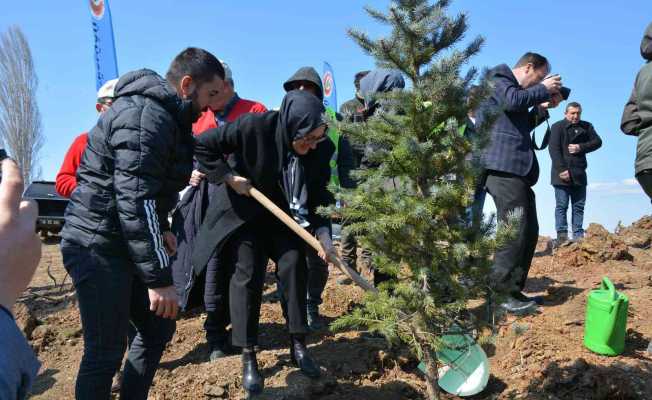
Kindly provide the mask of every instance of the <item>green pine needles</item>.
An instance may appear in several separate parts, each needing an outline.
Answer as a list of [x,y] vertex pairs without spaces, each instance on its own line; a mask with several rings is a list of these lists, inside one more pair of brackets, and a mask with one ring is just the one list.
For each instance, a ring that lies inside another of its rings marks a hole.
[[477,135],[469,135],[465,127],[467,113],[488,95],[490,86],[481,78],[473,96],[469,97],[469,91],[480,75],[476,69],[465,66],[480,50],[484,40],[479,36],[464,47],[458,47],[467,29],[466,14],[450,17],[445,13],[450,1],[403,0],[392,2],[386,14],[368,7],[369,16],[392,29],[387,37],[374,39],[352,28],[348,33],[366,52],[375,57],[378,67],[399,69],[409,82],[405,90],[378,94],[379,109],[364,123],[342,123],[337,126],[356,143],[365,146],[369,159],[379,166],[355,172],[359,183],[357,189],[339,192],[338,196],[346,206],[338,211],[362,244],[372,252],[374,268],[393,277],[390,281],[381,285],[377,294],[368,294],[360,307],[333,323],[332,329],[361,328],[382,333],[390,342],[406,344],[426,365],[429,398],[437,398],[437,351],[442,345],[440,338],[455,324],[467,328],[472,325],[466,305],[470,299],[482,298],[488,289],[486,283],[492,255],[497,246],[509,239],[516,217],[507,226],[497,227],[483,222],[481,216],[468,217],[479,172],[477,165],[478,150],[484,145],[491,119],[475,129]]

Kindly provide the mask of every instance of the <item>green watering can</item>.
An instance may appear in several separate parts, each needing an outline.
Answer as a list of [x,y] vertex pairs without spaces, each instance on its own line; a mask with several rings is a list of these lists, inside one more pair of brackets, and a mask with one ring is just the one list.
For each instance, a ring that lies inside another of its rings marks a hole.
[[605,355],[614,356],[624,352],[628,306],[629,300],[625,295],[616,291],[612,282],[606,276],[602,280],[601,288],[590,292],[587,303],[584,339],[584,345],[594,352]]

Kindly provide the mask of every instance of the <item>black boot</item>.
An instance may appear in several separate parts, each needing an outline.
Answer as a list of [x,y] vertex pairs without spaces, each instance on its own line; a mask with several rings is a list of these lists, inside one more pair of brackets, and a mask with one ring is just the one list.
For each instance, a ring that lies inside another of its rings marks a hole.
[[291,335],[291,341],[290,352],[292,361],[304,374],[310,378],[317,378],[320,376],[321,372],[319,367],[309,355],[305,343],[305,336],[299,335]]
[[325,325],[318,311],[316,310],[309,310],[307,314],[307,324],[310,330],[315,331],[319,331],[323,329],[324,329]]
[[258,369],[256,354],[252,348],[243,348],[242,357],[243,374],[242,379],[244,389],[250,394],[254,395],[259,394],[262,392],[264,385],[264,380]]

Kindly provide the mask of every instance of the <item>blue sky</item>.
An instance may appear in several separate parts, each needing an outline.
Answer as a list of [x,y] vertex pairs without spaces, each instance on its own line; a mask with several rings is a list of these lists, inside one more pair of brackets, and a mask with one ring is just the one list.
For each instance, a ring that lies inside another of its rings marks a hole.
[[[486,38],[485,48],[472,64],[481,67],[505,63],[512,64],[526,50],[541,52],[550,59],[554,71],[561,74],[566,85],[574,89],[571,98],[584,106],[583,119],[592,122],[604,141],[603,148],[589,156],[589,186],[585,222],[601,222],[611,231],[619,221],[629,223],[650,211],[650,202],[632,179],[636,140],[620,133],[619,125],[622,108],[631,90],[635,75],[642,63],[638,48],[643,31],[652,18],[652,1],[632,0],[625,4],[606,0],[594,0],[534,2],[459,0],[454,2],[451,12],[469,12],[470,29],[467,38],[480,34]],[[261,101],[269,107],[277,107],[283,95],[282,82],[302,65],[311,65],[320,70],[324,59],[333,65],[340,104],[351,96],[353,92],[352,76],[357,70],[373,68],[373,60],[362,52],[346,35],[346,28],[356,27],[375,36],[383,34],[385,30],[369,19],[361,8],[366,4],[383,9],[389,2],[353,0],[325,2],[287,1],[253,2],[182,0],[139,1],[111,0],[111,5],[120,73],[146,66],[164,74],[172,57],[186,46],[204,47],[226,61],[232,66],[237,90],[241,96]],[[40,159],[44,179],[53,179],[65,152],[75,136],[91,127],[96,119],[92,40],[88,0],[60,2],[7,2],[0,15],[0,32],[12,25],[21,26],[30,42],[40,82],[38,97],[46,140]],[[554,194],[549,182],[550,162],[548,152],[538,152],[543,175],[536,187],[541,233],[554,233]],[[564,117],[561,109],[552,112],[552,122]]]

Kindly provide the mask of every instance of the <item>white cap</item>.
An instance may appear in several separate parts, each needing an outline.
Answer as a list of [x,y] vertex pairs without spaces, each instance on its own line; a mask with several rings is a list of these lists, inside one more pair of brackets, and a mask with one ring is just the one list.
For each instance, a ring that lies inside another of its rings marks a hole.
[[115,87],[118,81],[118,79],[117,78],[105,82],[98,91],[97,93],[97,97],[98,99],[107,98],[112,98],[114,97],[114,93]]
[[230,68],[226,62],[220,59],[221,60],[219,60],[222,65],[223,66],[225,75],[224,80],[229,81],[233,81],[232,72]]

